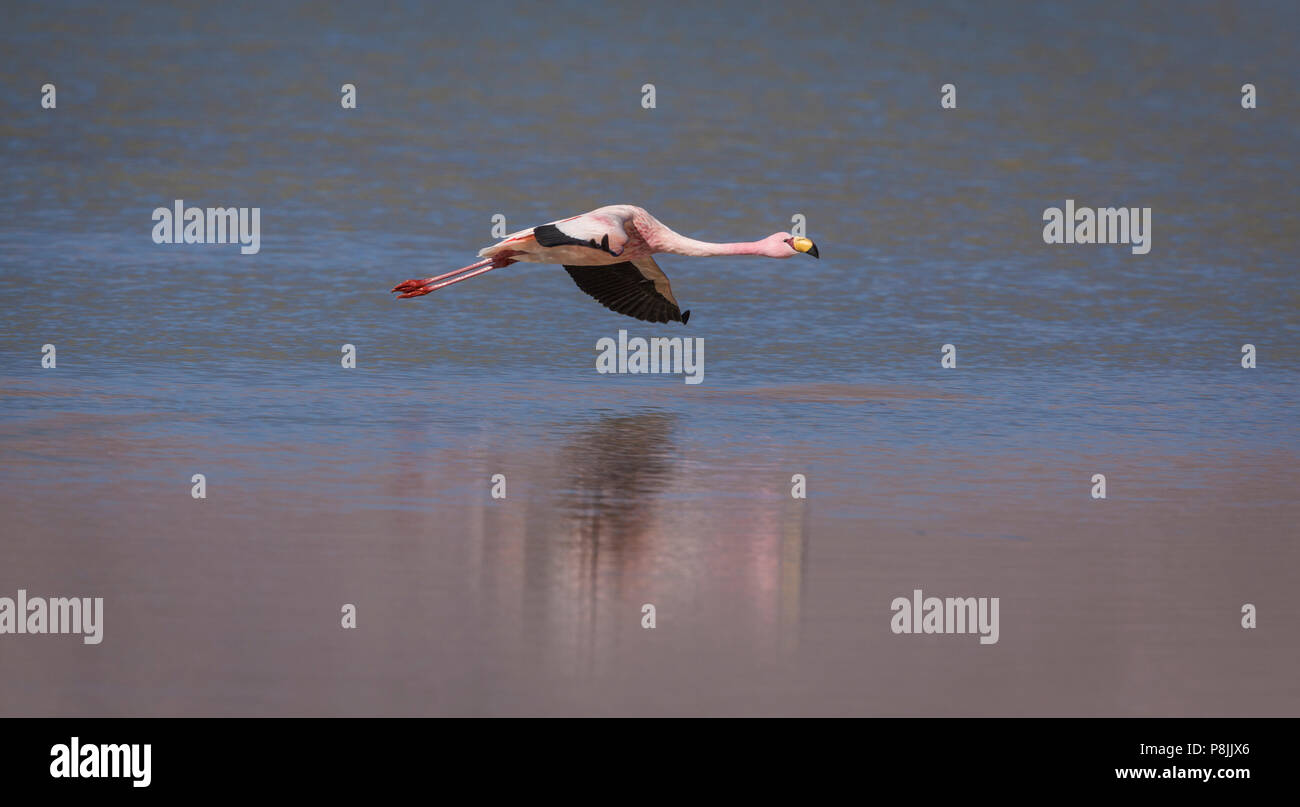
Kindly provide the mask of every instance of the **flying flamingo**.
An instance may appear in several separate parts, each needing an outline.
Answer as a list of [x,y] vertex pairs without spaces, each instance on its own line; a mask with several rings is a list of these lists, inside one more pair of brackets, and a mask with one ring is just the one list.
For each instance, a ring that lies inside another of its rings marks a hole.
[[676,233],[638,206],[611,205],[577,216],[517,232],[477,253],[484,260],[439,276],[404,281],[391,290],[401,298],[418,297],[516,262],[562,264],[580,289],[614,312],[651,322],[688,322],[690,311],[681,311],[672,293],[668,278],[652,257],[656,252],[692,256],[754,255],[781,259],[804,253],[819,258],[817,246],[807,238],[780,231],[755,242],[713,243],[695,240]]

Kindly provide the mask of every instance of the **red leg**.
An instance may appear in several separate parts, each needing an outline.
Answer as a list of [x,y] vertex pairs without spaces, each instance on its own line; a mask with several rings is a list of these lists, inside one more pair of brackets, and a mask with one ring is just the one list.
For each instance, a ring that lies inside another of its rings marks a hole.
[[398,299],[421,296],[498,268],[517,262],[506,256],[517,252],[498,254],[498,255],[445,274],[421,280],[408,280],[395,287],[392,292],[400,292]]
[[492,259],[489,258],[447,273],[438,276],[422,279],[410,279],[399,284],[392,289],[392,292],[407,291],[411,291],[467,271],[492,263]]

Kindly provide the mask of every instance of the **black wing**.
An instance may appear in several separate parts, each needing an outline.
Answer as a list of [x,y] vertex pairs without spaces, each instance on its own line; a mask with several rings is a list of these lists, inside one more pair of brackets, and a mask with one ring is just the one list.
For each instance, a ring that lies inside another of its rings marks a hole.
[[594,298],[608,309],[644,321],[664,323],[671,321],[687,323],[690,311],[681,312],[668,285],[668,279],[651,258],[638,259],[645,267],[629,262],[598,266],[564,266],[579,288]]
[[552,224],[548,224],[535,227],[533,233],[537,243],[544,247],[566,246],[566,245],[586,247],[604,251],[612,255],[617,255],[610,247],[608,234],[605,234],[600,242],[590,239],[583,239],[568,235]]

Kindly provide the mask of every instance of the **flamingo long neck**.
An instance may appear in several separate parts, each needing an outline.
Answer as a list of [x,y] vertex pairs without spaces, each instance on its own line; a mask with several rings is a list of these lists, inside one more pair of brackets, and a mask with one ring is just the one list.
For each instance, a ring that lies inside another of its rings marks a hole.
[[689,238],[668,230],[659,247],[660,251],[686,256],[702,257],[734,255],[766,255],[764,241],[744,242],[718,243],[702,241]]

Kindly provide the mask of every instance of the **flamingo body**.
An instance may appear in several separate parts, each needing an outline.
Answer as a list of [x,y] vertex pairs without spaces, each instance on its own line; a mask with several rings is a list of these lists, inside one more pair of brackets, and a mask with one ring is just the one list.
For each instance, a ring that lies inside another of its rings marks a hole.
[[480,262],[430,279],[404,281],[393,289],[402,298],[419,296],[515,262],[562,264],[579,287],[612,311],[650,322],[688,321],[690,311],[681,312],[667,277],[654,260],[654,253],[668,253],[694,256],[749,255],[786,259],[802,252],[819,258],[816,246],[810,240],[781,231],[756,242],[712,243],[687,238],[668,228],[643,209],[632,205],[610,205],[579,215],[513,233],[497,243],[479,250]]

